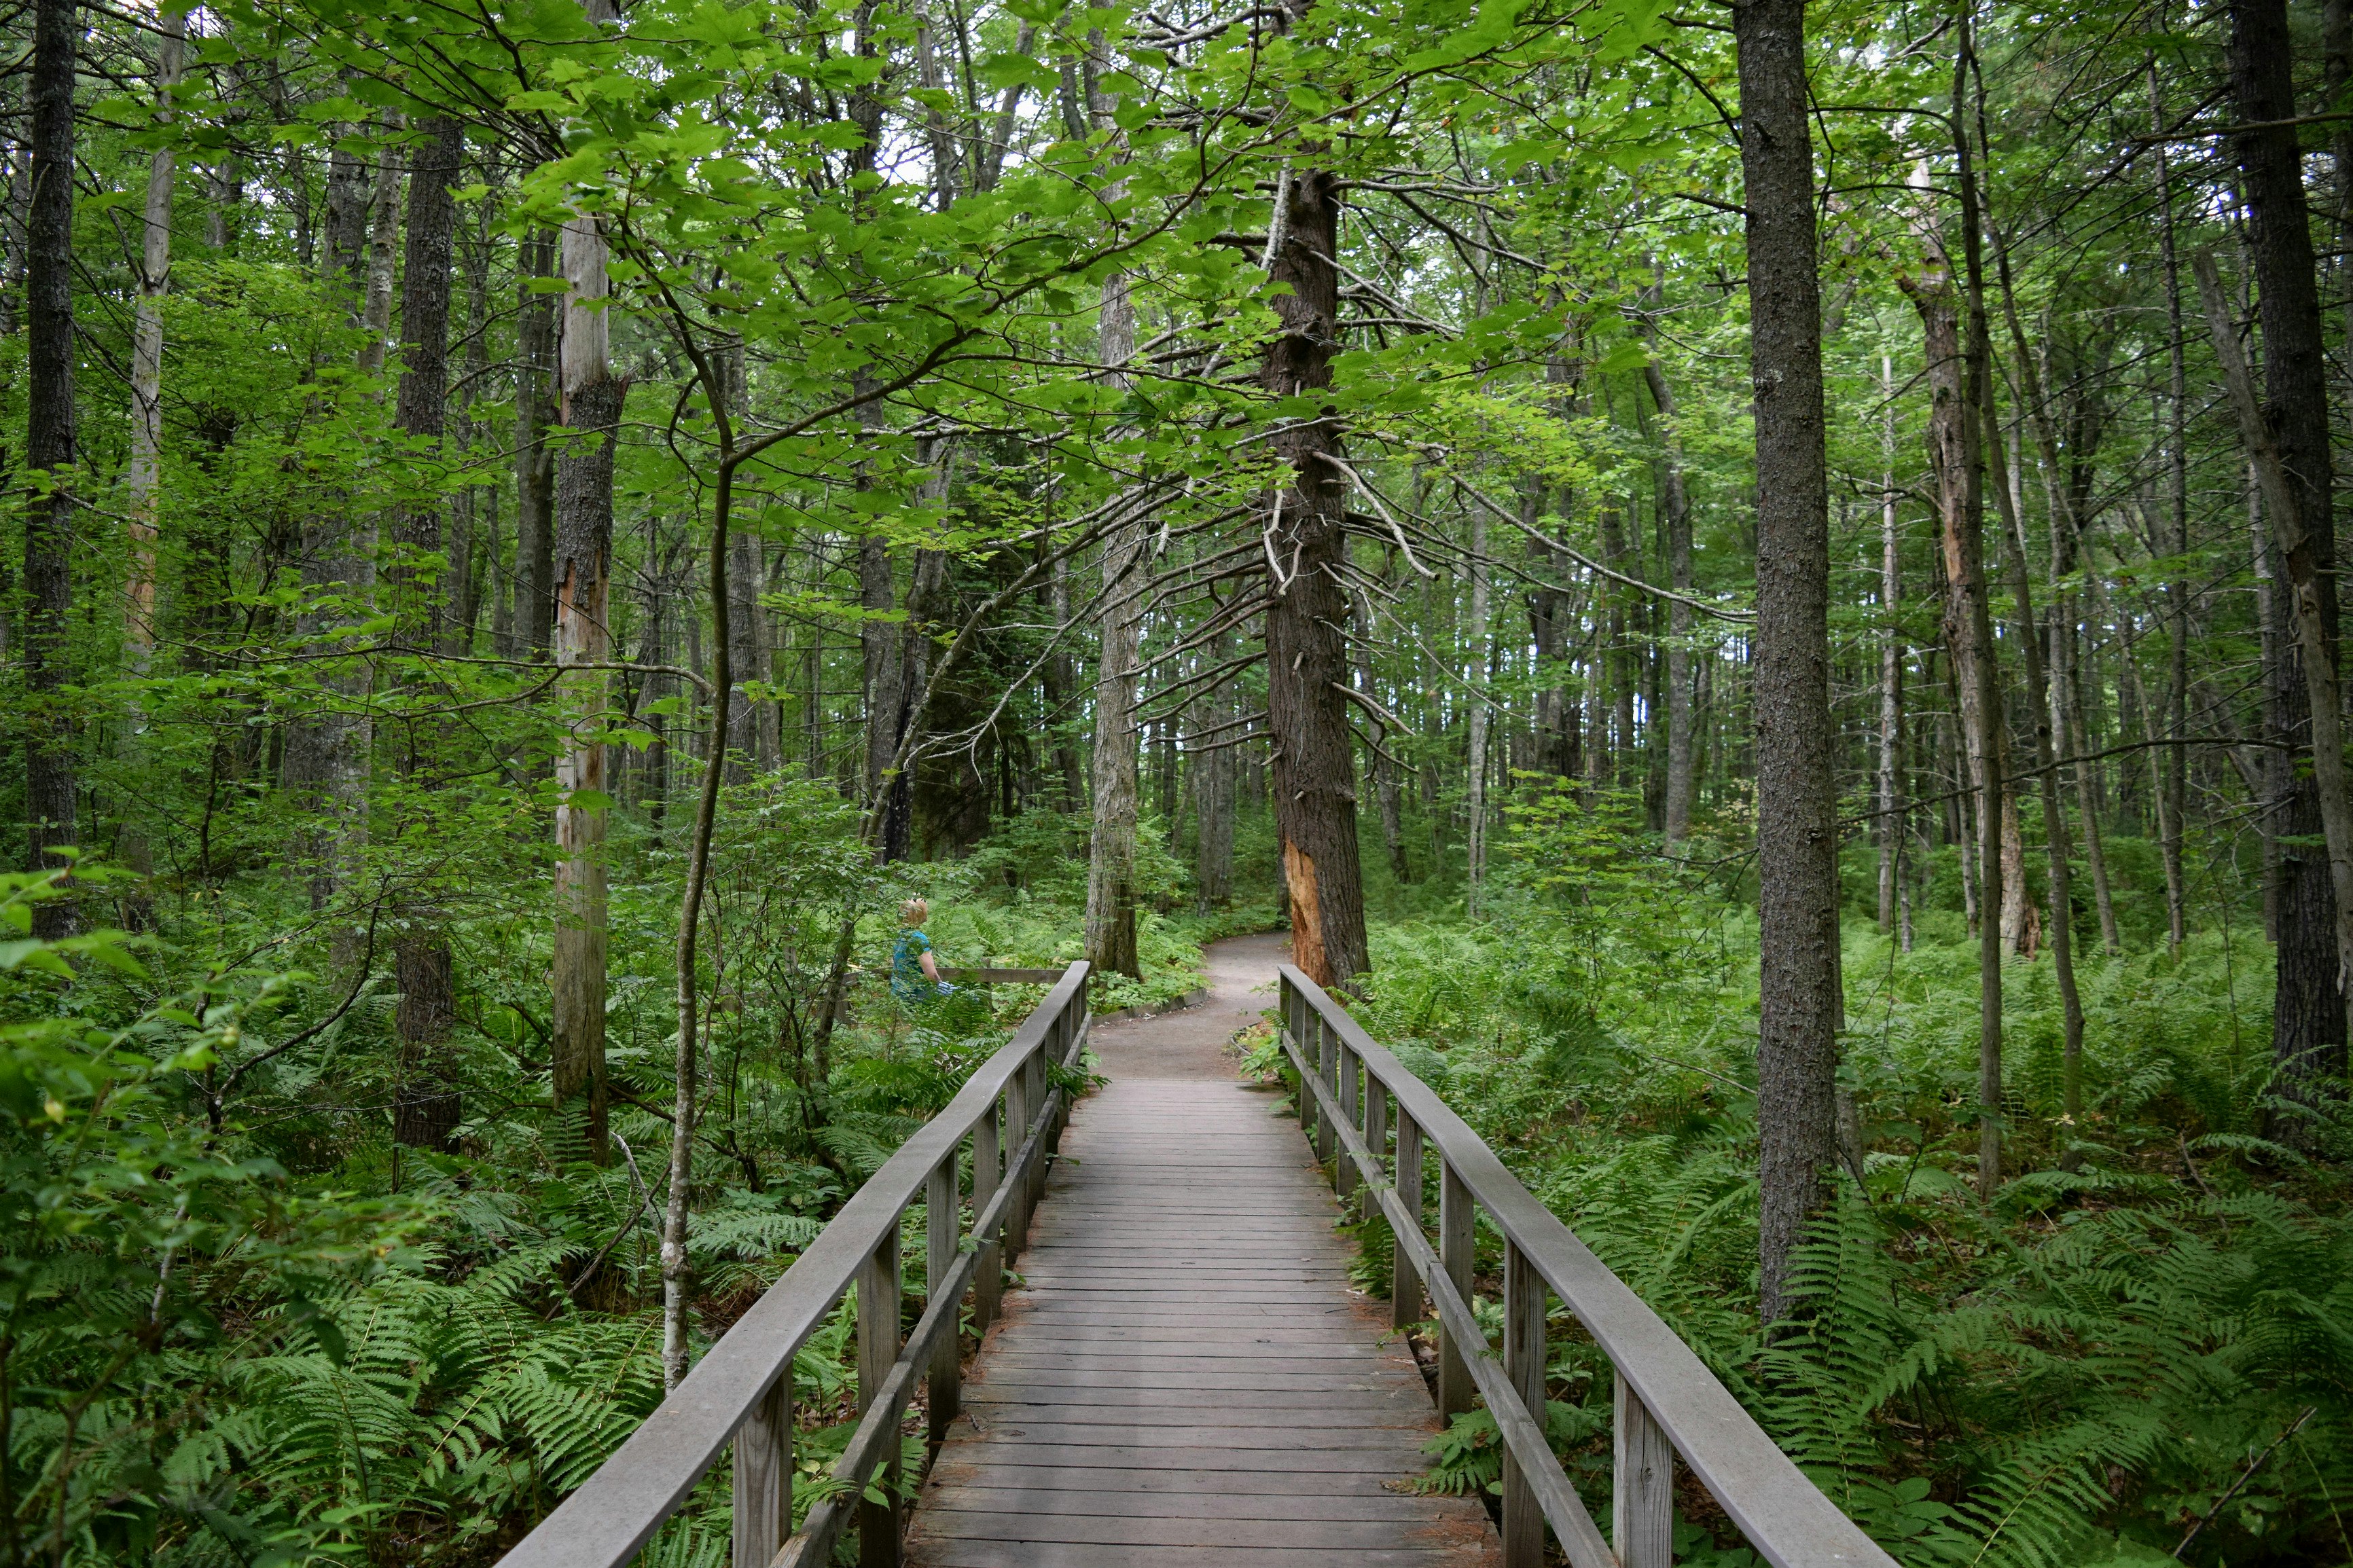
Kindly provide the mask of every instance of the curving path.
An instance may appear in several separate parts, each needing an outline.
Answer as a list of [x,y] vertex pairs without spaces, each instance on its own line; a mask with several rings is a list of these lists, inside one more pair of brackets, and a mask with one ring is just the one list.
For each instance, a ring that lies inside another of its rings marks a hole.
[[1110,1084],[1076,1106],[1020,1266],[1027,1288],[1010,1291],[965,1387],[965,1407],[917,1504],[906,1548],[911,1563],[939,1568],[1493,1568],[1499,1551],[1484,1510],[1473,1500],[1415,1496],[1396,1487],[1427,1464],[1420,1447],[1440,1425],[1411,1353],[1388,1336],[1387,1311],[1349,1288],[1335,1204],[1294,1121],[1276,1114],[1272,1097],[1240,1085],[1226,1043],[1271,1003],[1274,965],[1288,954],[1283,937],[1237,938],[1208,950],[1210,998],[1183,1013],[1097,1026],[1091,1040]]

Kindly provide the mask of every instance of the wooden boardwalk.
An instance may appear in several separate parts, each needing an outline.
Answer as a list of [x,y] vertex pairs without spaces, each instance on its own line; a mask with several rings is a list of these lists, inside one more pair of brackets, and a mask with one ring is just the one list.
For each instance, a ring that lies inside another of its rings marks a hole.
[[1283,950],[1269,940],[1219,944],[1207,1005],[1157,1019],[1099,1026],[1092,1039],[1111,1083],[1076,1107],[1020,1267],[1028,1288],[1010,1291],[964,1392],[965,1407],[915,1509],[907,1560],[931,1568],[1493,1568],[1499,1550],[1483,1508],[1473,1500],[1416,1496],[1400,1486],[1427,1465],[1420,1447],[1440,1426],[1411,1353],[1387,1336],[1387,1309],[1350,1290],[1335,1202],[1294,1121],[1277,1115],[1272,1097],[1239,1086],[1222,1044],[1271,1000],[1263,991]]

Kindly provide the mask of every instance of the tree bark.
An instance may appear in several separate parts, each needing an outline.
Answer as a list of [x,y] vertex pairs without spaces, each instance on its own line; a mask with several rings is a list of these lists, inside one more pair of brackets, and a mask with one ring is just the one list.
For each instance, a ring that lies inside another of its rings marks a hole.
[[[72,602],[72,543],[75,514],[70,469],[76,458],[73,306],[71,294],[78,25],[72,0],[37,0],[29,81],[31,197],[26,225],[26,307],[27,468],[37,478],[26,509],[23,647],[28,864],[34,869],[62,868],[70,862],[54,851],[76,845],[78,774],[73,749],[76,727],[63,691],[70,673],[68,637]],[[34,934],[53,940],[71,934],[78,923],[72,902],[58,899],[36,906]]]
[[[418,126],[423,138],[410,173],[401,300],[402,357],[396,402],[396,424],[425,457],[419,477],[431,479],[447,427],[448,349],[455,222],[454,187],[463,147],[461,126],[453,119],[436,118]],[[448,1049],[454,1021],[454,963],[447,932],[429,901],[403,908],[404,929],[396,944],[396,966],[403,994],[395,1017],[400,1052],[401,1088],[395,1118],[395,1138],[401,1143],[443,1151],[451,1149],[462,1106],[456,1071]],[[421,656],[435,647],[442,585],[431,563],[444,544],[440,503],[410,500],[396,510],[395,542],[401,553],[392,589],[396,638],[406,652]],[[423,760],[411,752],[400,763],[414,777]]]
[[1814,177],[1809,131],[1802,0],[1746,0],[1733,11],[1739,80],[1757,477],[1757,612],[1754,690],[1760,899],[1760,1015],[1758,1112],[1760,1144],[1760,1313],[1771,1324],[1789,1311],[1787,1270],[1810,1215],[1827,1201],[1825,1176],[1836,1152],[1835,1075],[1842,1002],[1839,987],[1837,839],[1829,689],[1829,531]]
[[[1095,687],[1092,815],[1085,941],[1089,961],[1100,970],[1140,978],[1134,871],[1138,809],[1138,738],[1134,716],[1139,674],[1145,572],[1145,523],[1132,516],[1105,537],[1102,556],[1104,604]],[[1134,320],[1128,277],[1113,273],[1102,285],[1097,357],[1113,371],[1113,384],[1125,386],[1124,367],[1134,353]]]
[[[1923,224],[1926,260],[1921,277],[1900,279],[1921,316],[1932,405],[1929,425],[1931,455],[1937,476],[1946,595],[1943,622],[1976,796],[1979,991],[1979,1195],[1989,1198],[2000,1181],[2001,957],[2005,944],[2005,752],[1983,552],[1983,458],[1976,393],[1984,384],[1976,350],[1980,315],[1972,302],[1968,351],[1964,351],[1954,266],[1932,229]],[[1957,137],[1963,159],[1965,248],[1974,248],[1976,216],[1964,137]],[[1966,69],[1957,67],[1953,100],[1956,131],[1960,127]]]
[[554,619],[554,453],[545,436],[552,414],[549,386],[555,371],[555,302],[554,295],[531,291],[531,281],[552,274],[557,264],[557,240],[553,231],[540,230],[527,235],[520,244],[517,263],[521,289],[517,330],[514,461],[516,465],[517,512],[515,636],[524,658],[542,658],[551,654]]
[[1669,585],[1678,596],[1667,604],[1666,700],[1668,731],[1662,833],[1669,847],[1679,845],[1688,838],[1696,794],[1692,637],[1694,614],[1687,599],[1693,589],[1693,538],[1675,396],[1654,354],[1645,362],[1644,375],[1662,423],[1664,455],[1657,500],[1665,535]]
[[[1196,854],[1197,912],[1205,916],[1231,903],[1238,746],[1219,743],[1196,756],[1190,764],[1197,816]],[[1229,681],[1206,703],[1205,723],[1213,730],[1240,717],[1232,686]],[[1213,638],[1204,657],[1212,668],[1232,658],[1234,637],[1229,630]]]
[[[2343,753],[2343,714],[2334,629],[2332,579],[2314,531],[2304,521],[2315,501],[2300,481],[2307,478],[2290,463],[2278,433],[2284,421],[2275,397],[2269,407],[2259,405],[2211,254],[2200,251],[2192,259],[2219,363],[2246,446],[2256,467],[2279,555],[2285,563],[2311,751],[2310,792],[2323,831],[2335,969],[2322,976],[2334,984],[2353,974],[2353,800]],[[2325,1016],[2300,1020],[2317,1039],[2290,1055],[2275,1020],[2274,1088],[2285,1099],[2309,1107],[2327,1092],[2327,1080],[2344,1072],[2345,1015],[2339,1010],[2332,1052]],[[2278,963],[2284,969],[2290,959],[2292,936],[2312,910],[2283,896]],[[2284,1129],[2283,1137],[2298,1144],[2311,1142],[2311,1129],[2300,1125]],[[2324,486],[2316,506],[2325,518],[2327,491]],[[2295,852],[2284,843],[2283,859]]]
[[[2336,728],[2336,716],[2316,711],[2319,687],[2336,685],[2338,652],[2326,355],[2297,135],[2292,71],[2295,57],[2284,0],[2232,0],[2227,53],[2234,120],[2251,127],[2231,140],[2250,217],[2250,248],[2262,325],[2264,417],[2285,491],[2277,498],[2266,475],[2263,499],[2289,592],[2274,594],[2280,649],[2273,683],[2273,812],[2280,845],[2274,1038],[2277,1094],[2307,1104],[2320,1093],[2319,1079],[2345,1072],[2348,1024],[2340,980],[2353,959],[2335,938],[2345,919],[2330,872],[2337,847],[2320,856],[2310,847],[2339,803],[2323,800],[2321,730]],[[2303,753],[2316,758],[2313,773],[2294,764]]]
[[[163,300],[168,289],[175,153],[167,143],[152,153],[142,213],[142,252],[133,328],[130,388],[130,450],[124,471],[124,510],[130,550],[126,634],[127,654],[134,670],[143,671],[154,641],[156,605],[156,545],[161,501],[162,367],[164,339]],[[158,16],[155,121],[164,125],[174,117],[170,98],[183,77],[185,11],[166,9]]]
[[[565,729],[557,758],[555,918],[552,1005],[552,1098],[559,1112],[581,1101],[587,1156],[600,1165],[608,1160],[606,1041],[607,885],[605,848],[609,811],[607,749],[602,739],[609,700],[609,676],[591,667],[609,660],[614,459],[627,386],[612,374],[606,304],[609,298],[608,244],[599,218],[584,213],[568,219],[562,227],[561,265],[566,281],[559,370],[560,421],[565,427],[589,433],[554,460],[554,536],[550,565],[554,616],[553,651],[559,668]],[[591,21],[611,21],[610,8],[595,0],[587,7]]]
[[[1274,817],[1281,847],[1295,963],[1320,985],[1348,988],[1369,966],[1358,850],[1354,752],[1346,698],[1345,596],[1339,577],[1346,489],[1345,475],[1326,458],[1339,456],[1336,411],[1327,408],[1313,418],[1282,421],[1271,445],[1290,473],[1275,482],[1265,525],[1269,552],[1277,574],[1264,621]],[[1280,324],[1261,367],[1261,386],[1271,397],[1292,398],[1324,391],[1332,383],[1332,360],[1339,346],[1337,254],[1342,191],[1336,175],[1310,163],[1319,149],[1303,145],[1279,185],[1270,283],[1290,287],[1271,300]]]
[[2175,557],[2165,585],[2170,647],[2166,716],[2167,746],[2161,753],[2162,780],[2160,789],[2161,860],[2166,884],[2169,953],[2179,963],[2186,937],[2186,886],[2183,856],[2187,800],[2185,731],[2187,722],[2189,590],[2183,575],[2189,545],[2189,467],[2186,441],[2188,402],[2184,336],[2168,153],[2154,58],[2148,68],[2153,131],[2159,138],[2152,147],[2157,178],[2158,229],[2167,307],[2168,374],[2167,435],[2170,536],[2165,548]]
[[1487,521],[1484,508],[1474,507],[1471,511],[1468,568],[1470,575],[1469,636],[1462,643],[1470,666],[1466,681],[1468,743],[1466,802],[1466,913],[1474,920],[1479,914],[1487,861],[1487,781],[1491,718],[1489,626],[1491,610],[1487,552]]
[[1892,357],[1882,354],[1882,394],[1884,404],[1883,437],[1882,563],[1880,598],[1880,711],[1876,797],[1878,866],[1877,924],[1883,934],[1895,931],[1904,819],[1899,798],[1902,737],[1904,652],[1900,624],[1902,581],[1898,495],[1894,469],[1896,437]]

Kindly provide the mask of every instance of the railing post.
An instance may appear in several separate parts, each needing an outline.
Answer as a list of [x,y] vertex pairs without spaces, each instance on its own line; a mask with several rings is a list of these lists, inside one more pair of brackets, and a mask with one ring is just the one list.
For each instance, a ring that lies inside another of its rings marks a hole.
[[791,1509],[793,1406],[792,1369],[788,1363],[734,1438],[733,1466],[733,1568],[768,1568],[790,1531]]
[[[1049,1090],[1046,1068],[1049,1047],[1042,1039],[1038,1049],[1032,1054],[1023,1068],[1022,1075],[1025,1081],[1027,1114],[1024,1122],[1035,1119],[1046,1103]],[[1050,1142],[1050,1128],[1042,1129],[1039,1154],[1030,1166],[1027,1176],[1028,1188],[1023,1218],[1023,1244],[1025,1247],[1029,1212],[1041,1198],[1048,1168],[1044,1154]]]
[[[1505,1322],[1502,1360],[1505,1377],[1540,1430],[1546,1426],[1546,1289],[1540,1275],[1515,1246],[1507,1241],[1504,1293]],[[1544,1515],[1519,1464],[1507,1446],[1503,1456],[1502,1534],[1504,1568],[1543,1568],[1546,1528]]]
[[[998,1118],[1003,1107],[1003,1096],[998,1096],[975,1127],[972,1168],[972,1204],[976,1221],[995,1196],[1001,1179],[1001,1148]],[[995,1236],[979,1237],[975,1279],[975,1314],[976,1328],[984,1334],[998,1315],[1002,1291],[1002,1247]]]
[[[953,1149],[928,1177],[926,1195],[926,1301],[936,1306],[941,1299],[941,1289],[958,1258],[962,1227],[956,1152]],[[960,1396],[960,1343],[957,1327],[953,1320],[934,1343],[928,1373],[929,1437],[934,1445],[946,1441],[949,1426],[958,1414]]]
[[[1419,1125],[1400,1106],[1397,1117],[1395,1190],[1418,1230],[1423,1212],[1422,1135]],[[1423,1306],[1421,1287],[1401,1235],[1395,1238],[1392,1263],[1392,1327],[1402,1329],[1421,1320]]]
[[[1311,1009],[1312,1026],[1315,1043],[1315,1061],[1318,1079],[1328,1092],[1336,1089],[1339,1041],[1335,1034],[1323,1019],[1319,1012]],[[1315,1154],[1319,1163],[1329,1163],[1334,1157],[1335,1137],[1331,1120],[1319,1110],[1315,1131]]]
[[1008,1268],[1018,1258],[1026,1242],[1029,1204],[1027,1182],[1015,1182],[1015,1163],[1026,1138],[1026,1131],[1033,1110],[1027,1066],[1008,1076],[1005,1098],[1005,1144],[1006,1181],[1015,1184],[1008,1208],[1003,1241],[1003,1260]]
[[[895,1217],[875,1251],[860,1266],[857,1279],[858,1412],[862,1416],[876,1396],[902,1351],[901,1228]],[[860,1568],[897,1568],[899,1562],[898,1492],[902,1466],[895,1446],[880,1477],[886,1501],[878,1505],[861,1495],[858,1507]]]
[[[1388,1156],[1389,1096],[1386,1088],[1370,1070],[1364,1071],[1364,1100],[1362,1134],[1377,1164],[1386,1161]],[[1377,1196],[1368,1191],[1359,1202],[1359,1220],[1368,1221],[1380,1211]]]
[[[1315,1059],[1315,1042],[1308,1038],[1308,1000],[1290,980],[1290,974],[1282,977],[1282,1021],[1292,1032],[1292,1044],[1299,1047],[1299,1059],[1310,1064]],[[1299,1128],[1311,1133],[1315,1130],[1315,1090],[1308,1088],[1308,1072],[1303,1068],[1299,1071]]]
[[[1360,1085],[1363,1078],[1356,1052],[1335,1037],[1333,1055],[1338,1080],[1338,1098],[1344,1122],[1352,1131],[1361,1131],[1359,1109]],[[1345,1206],[1360,1184],[1361,1174],[1345,1146],[1335,1149],[1334,1188]]]
[[1613,1435],[1613,1547],[1622,1568],[1672,1568],[1673,1471],[1675,1458],[1672,1446],[1621,1373],[1615,1377],[1615,1415]]
[[[1472,1195],[1440,1150],[1440,1193],[1438,1254],[1441,1269],[1466,1302],[1471,1299],[1474,1215]],[[1453,1334],[1440,1331],[1438,1401],[1441,1415],[1451,1416],[1472,1408],[1476,1389],[1469,1372],[1465,1355],[1482,1354],[1486,1347],[1457,1345]]]

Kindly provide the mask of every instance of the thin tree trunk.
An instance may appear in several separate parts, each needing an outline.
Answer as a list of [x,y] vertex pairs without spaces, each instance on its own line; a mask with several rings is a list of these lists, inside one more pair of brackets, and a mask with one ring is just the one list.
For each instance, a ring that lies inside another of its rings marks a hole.
[[[1981,425],[1975,396],[1986,379],[1979,374],[1982,313],[1973,287],[1965,353],[1953,264],[1930,225],[1922,223],[1928,260],[1920,278],[1900,279],[1921,314],[1931,396],[1930,446],[1937,474],[1946,585],[1945,637],[1952,657],[1964,735],[1977,789],[1980,1019],[1978,1190],[1989,1200],[2000,1180],[2000,1088],[2004,867],[2004,763],[2000,704],[1984,567]],[[1952,96],[1956,144],[1961,163],[1964,244],[1971,285],[1976,279],[1977,214],[1967,136],[1961,135],[1969,43],[1963,35]]]
[[[452,193],[463,148],[461,126],[453,119],[437,118],[419,124],[422,138],[410,175],[401,300],[402,350],[395,422],[433,465],[447,428],[448,348],[455,218]],[[452,1148],[461,1112],[461,1094],[449,1049],[454,1016],[454,963],[445,926],[428,900],[404,902],[395,964],[403,996],[396,1016],[401,1076],[395,1116],[396,1142],[445,1152]],[[444,547],[441,507],[436,502],[408,501],[395,511],[395,542],[400,552],[392,589],[396,640],[411,655],[429,653],[437,645],[436,619],[441,611],[441,584],[427,563]],[[424,759],[405,749],[400,766],[412,779],[423,770]]]
[[[154,640],[156,604],[156,539],[161,503],[161,391],[164,337],[163,300],[168,289],[175,153],[167,143],[152,153],[144,201],[142,256],[133,327],[130,390],[130,451],[124,472],[124,510],[130,549],[126,650],[134,671],[143,671]],[[158,97],[156,121],[166,124],[172,117],[170,96],[183,76],[185,11],[168,8],[159,14],[154,87]]]
[[1478,916],[1486,869],[1487,826],[1486,795],[1490,723],[1489,626],[1491,614],[1489,575],[1486,562],[1488,540],[1484,508],[1473,508],[1471,514],[1469,563],[1470,581],[1469,636],[1462,645],[1470,664],[1470,678],[1465,686],[1468,712],[1467,833],[1467,912],[1472,919]]
[[[1219,744],[1197,755],[1190,765],[1198,823],[1196,841],[1197,912],[1204,916],[1230,904],[1233,864],[1235,797],[1238,746]],[[1240,717],[1233,687],[1230,682],[1222,685],[1206,706],[1205,723],[1212,731]],[[1212,668],[1231,658],[1235,637],[1229,630],[1212,639],[1204,658]]]
[[1760,891],[1760,1314],[1770,1324],[1788,1312],[1788,1265],[1811,1215],[1827,1199],[1825,1174],[1835,1154],[1837,1037],[1843,1011],[1839,982],[1836,799],[1829,693],[1829,537],[1817,232],[1801,0],[1747,0],[1733,12],[1739,80],[1758,494],[1755,705]]
[[[565,281],[558,385],[561,425],[593,435],[554,461],[554,547],[550,560],[554,658],[564,674],[559,693],[566,724],[556,761],[557,785],[554,958],[552,974],[552,1096],[558,1111],[584,1100],[586,1153],[597,1164],[608,1161],[606,1054],[607,927],[607,754],[602,740],[609,700],[609,676],[589,667],[609,661],[614,459],[627,386],[612,374],[606,303],[609,297],[608,243],[598,218],[578,214],[563,224],[560,263]],[[593,24],[614,20],[605,0],[590,0],[586,11]]]
[[1904,653],[1899,622],[1902,589],[1898,495],[1894,468],[1896,438],[1892,356],[1882,354],[1882,395],[1883,399],[1882,535],[1880,714],[1877,793],[1878,889],[1877,924],[1883,934],[1894,931],[1903,833],[1903,818],[1899,794]]
[[[2312,796],[2323,827],[2337,968],[2332,982],[2353,975],[2353,801],[2343,755],[2343,710],[2334,636],[2335,609],[2322,540],[2303,521],[2312,510],[2326,515],[2327,490],[2323,487],[2316,501],[2285,456],[2276,398],[2269,410],[2259,405],[2212,257],[2202,250],[2192,258],[2224,384],[2263,487],[2279,556],[2286,568],[2310,737]],[[2309,1106],[2325,1092],[2320,1078],[2343,1071],[2344,1040],[2338,1037],[2333,1057],[2327,1052],[2324,1018],[2309,1020],[2321,1043],[2287,1056],[2275,1026],[2275,1086],[2285,1099]],[[2288,963],[2291,933],[2312,911],[2283,898],[2280,964]],[[2292,1142],[2308,1142],[2310,1130],[2295,1126],[2284,1133]]]
[[[53,851],[77,845],[77,769],[73,748],[76,727],[63,691],[69,679],[69,623],[72,606],[72,544],[76,514],[69,473],[76,458],[72,252],[78,25],[72,0],[36,0],[29,97],[31,198],[26,226],[26,466],[46,486],[27,498],[25,529],[23,648],[28,865],[35,869],[62,868],[70,862]],[[34,933],[53,940],[71,934],[78,923],[73,903],[59,899],[36,906]]]
[[516,594],[515,635],[524,658],[540,658],[551,654],[554,619],[554,453],[545,436],[551,416],[549,386],[555,369],[555,300],[553,295],[531,291],[530,282],[551,274],[556,266],[556,237],[551,230],[528,233],[520,245],[517,264],[521,291],[517,329],[515,458],[517,493]]
[[1664,453],[1658,502],[1665,534],[1669,585],[1678,596],[1667,604],[1666,698],[1668,737],[1662,829],[1668,846],[1681,845],[1688,837],[1696,795],[1692,639],[1693,538],[1675,396],[1654,355],[1645,361],[1644,376],[1663,424]]
[[[2284,0],[2232,0],[2227,54],[2235,121],[2250,127],[2231,140],[2250,217],[2250,248],[2262,325],[2264,417],[2285,485],[2276,484],[2262,452],[2253,449],[2287,592],[2274,595],[2280,649],[2272,692],[2280,865],[2274,1037],[2276,1093],[2292,1101],[2312,1103],[2321,1092],[2320,1080],[2346,1071],[2347,996],[2339,990],[2353,963],[2343,932],[2353,913],[2333,885],[2341,880],[2338,845],[2317,856],[2309,847],[2346,803],[2328,798],[2342,753],[2322,732],[2337,729],[2337,713],[2320,714],[2320,690],[2337,682],[2338,612],[2334,558],[2333,492],[2326,355],[2300,155],[2292,70],[2295,58]],[[2288,766],[2286,760],[2307,751],[2316,758],[2312,772]],[[2230,321],[2209,303],[2210,331]]]
[[2167,746],[2161,753],[2161,857],[2166,883],[2169,952],[2178,963],[2186,937],[2186,887],[2183,860],[2187,787],[2186,731],[2188,682],[2189,589],[2183,575],[2189,546],[2188,453],[2185,447],[2188,402],[2183,321],[2164,121],[2154,58],[2147,63],[2153,131],[2159,138],[2152,147],[2157,178],[2158,230],[2165,284],[2168,336],[2168,446],[2170,527],[2167,548],[2175,559],[2164,589],[2168,611],[2170,654],[2166,714]]
[[[1101,971],[1141,977],[1136,936],[1134,862],[1138,809],[1138,740],[1134,714],[1137,692],[1144,596],[1145,524],[1134,516],[1117,525],[1103,542],[1102,562],[1105,600],[1095,686],[1092,816],[1085,938],[1088,959]],[[1128,276],[1113,273],[1102,284],[1098,358],[1113,369],[1113,384],[1125,385],[1124,367],[1134,353],[1134,319]]]

